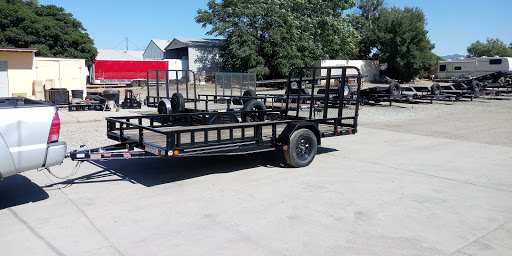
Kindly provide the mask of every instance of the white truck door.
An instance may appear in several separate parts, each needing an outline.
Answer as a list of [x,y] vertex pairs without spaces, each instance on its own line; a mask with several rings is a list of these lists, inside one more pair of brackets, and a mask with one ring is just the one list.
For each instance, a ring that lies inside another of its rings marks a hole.
[[0,97],[9,97],[8,76],[7,73],[7,61],[0,61]]

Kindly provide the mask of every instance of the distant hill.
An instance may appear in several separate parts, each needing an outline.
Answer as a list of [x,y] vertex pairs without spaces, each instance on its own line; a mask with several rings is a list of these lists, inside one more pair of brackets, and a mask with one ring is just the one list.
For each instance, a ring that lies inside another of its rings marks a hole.
[[460,57],[465,58],[466,56],[467,55],[453,54],[454,55],[441,56],[439,56],[445,60],[449,59],[454,60]]

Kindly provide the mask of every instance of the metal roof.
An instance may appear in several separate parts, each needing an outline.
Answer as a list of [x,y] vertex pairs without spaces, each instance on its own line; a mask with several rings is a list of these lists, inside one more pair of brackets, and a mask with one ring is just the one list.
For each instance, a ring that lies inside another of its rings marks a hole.
[[192,46],[201,47],[219,47],[223,46],[224,39],[214,39],[194,38],[174,38],[165,49],[166,50],[176,49],[179,48]]
[[27,48],[0,48],[0,51],[7,52],[37,52],[37,49]]
[[98,49],[98,54],[96,58],[98,60],[143,60],[143,55],[144,51],[126,51],[107,49]]
[[165,51],[165,49],[169,44],[172,41],[170,40],[160,40],[152,39],[154,40],[150,40],[154,42],[157,47],[158,47],[163,51]]

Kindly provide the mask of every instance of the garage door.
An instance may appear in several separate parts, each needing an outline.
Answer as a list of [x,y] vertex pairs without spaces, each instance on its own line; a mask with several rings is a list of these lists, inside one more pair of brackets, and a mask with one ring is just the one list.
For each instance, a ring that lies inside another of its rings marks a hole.
[[0,61],[0,97],[9,97],[8,79],[7,70],[7,62],[5,61]]

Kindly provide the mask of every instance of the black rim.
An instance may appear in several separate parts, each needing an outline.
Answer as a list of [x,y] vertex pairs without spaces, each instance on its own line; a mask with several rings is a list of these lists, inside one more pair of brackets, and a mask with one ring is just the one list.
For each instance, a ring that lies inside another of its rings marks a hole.
[[312,153],[312,142],[311,138],[307,137],[301,137],[298,142],[296,147],[297,157],[299,160],[303,161],[308,160]]

